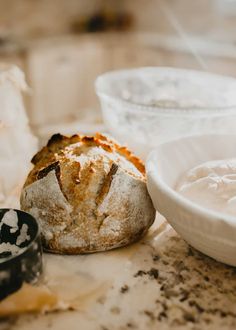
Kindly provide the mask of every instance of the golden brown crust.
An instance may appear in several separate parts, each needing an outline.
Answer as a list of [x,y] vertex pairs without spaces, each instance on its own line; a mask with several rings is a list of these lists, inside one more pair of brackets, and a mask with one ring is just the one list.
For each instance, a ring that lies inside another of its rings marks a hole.
[[102,146],[105,150],[104,145],[108,145],[112,146],[115,150],[117,152],[135,165],[135,166],[144,176],[145,172],[145,167],[143,161],[134,155],[127,147],[121,146],[113,140],[108,138],[108,137],[103,135],[100,133],[96,133],[95,138],[98,142],[98,144]]
[[25,183],[24,187],[34,182],[37,178],[38,172],[49,166],[53,163],[57,161],[56,155],[59,154],[60,155],[66,147],[77,142],[81,142],[85,145],[90,146],[98,146],[102,147],[105,151],[111,152],[115,151],[124,157],[128,160],[145,176],[145,167],[143,161],[134,155],[127,147],[121,146],[113,140],[104,135],[97,133],[93,136],[74,135],[70,137],[62,135],[58,133],[52,136],[49,140],[46,146],[42,148],[39,152],[35,154],[31,161],[35,166],[30,173]]

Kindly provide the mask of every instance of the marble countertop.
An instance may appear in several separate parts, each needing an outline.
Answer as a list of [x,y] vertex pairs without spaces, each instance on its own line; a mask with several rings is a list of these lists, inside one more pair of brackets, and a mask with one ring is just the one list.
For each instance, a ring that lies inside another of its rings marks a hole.
[[127,329],[215,329],[236,329],[236,269],[217,262],[203,255],[192,248],[164,221],[158,219],[146,237],[142,241],[128,247],[104,253],[76,256],[60,256],[45,254],[45,261],[46,277],[56,279],[61,288],[68,294],[77,292],[78,310],[74,311],[56,312],[43,315],[30,315],[1,321],[0,329],[18,330],[65,329],[123,330]]

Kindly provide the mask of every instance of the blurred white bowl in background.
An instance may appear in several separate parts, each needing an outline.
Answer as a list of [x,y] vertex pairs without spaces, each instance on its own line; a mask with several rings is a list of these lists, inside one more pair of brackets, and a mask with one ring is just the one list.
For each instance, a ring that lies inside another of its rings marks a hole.
[[148,189],[155,207],[168,221],[179,234],[191,245],[200,251],[217,260],[231,265],[236,266],[236,218],[232,216],[217,212],[211,210],[198,205],[185,198],[175,190],[179,177],[192,168],[207,161],[223,159],[236,158],[236,135],[202,135],[204,136],[187,137],[168,142],[158,146],[149,156],[146,163]]
[[236,79],[230,77],[217,75],[199,71],[161,67],[145,67],[136,69],[112,71],[99,76],[95,82],[96,92],[100,99],[104,121],[110,133],[122,143],[126,143],[131,148],[141,157],[145,158],[152,148],[161,143],[178,137],[197,134],[220,133],[234,133],[236,129]]

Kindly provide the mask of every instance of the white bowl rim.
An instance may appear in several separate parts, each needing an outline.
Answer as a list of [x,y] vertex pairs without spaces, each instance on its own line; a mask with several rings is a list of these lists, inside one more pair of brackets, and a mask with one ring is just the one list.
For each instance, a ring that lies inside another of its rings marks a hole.
[[236,135],[230,134],[206,134],[202,135],[189,136],[180,138],[163,143],[158,146],[150,152],[146,161],[146,170],[149,176],[149,172],[152,174],[152,178],[157,186],[161,189],[164,194],[168,196],[182,207],[192,213],[193,212],[201,217],[207,218],[214,223],[216,220],[224,222],[236,228],[236,217],[223,213],[208,209],[186,198],[172,188],[168,186],[158,173],[157,164],[155,170],[153,170],[153,161],[156,156],[159,147],[166,145],[170,145],[175,142],[180,141],[188,140],[191,138],[213,137],[212,138],[222,137],[232,138],[236,139]]
[[101,82],[107,79],[111,79],[117,75],[124,76],[130,75],[130,73],[137,73],[141,71],[146,72],[153,72],[160,73],[170,71],[179,75],[187,74],[207,77],[226,80],[224,82],[230,82],[236,84],[236,80],[233,76],[222,75],[204,71],[181,68],[161,66],[147,66],[145,67],[131,68],[116,70],[112,70],[104,73],[98,76],[95,81],[95,90],[98,96],[105,98],[111,101],[119,103],[130,110],[142,113],[144,110],[146,115],[148,111],[151,113],[158,113],[156,112],[166,115],[181,113],[181,114],[190,115],[202,113],[203,114],[209,113],[213,116],[221,115],[226,110],[230,110],[235,114],[236,103],[226,106],[223,105],[211,107],[191,107],[191,109],[188,107],[169,107],[146,105],[139,104],[130,102],[121,98],[120,97],[105,93],[101,88]]

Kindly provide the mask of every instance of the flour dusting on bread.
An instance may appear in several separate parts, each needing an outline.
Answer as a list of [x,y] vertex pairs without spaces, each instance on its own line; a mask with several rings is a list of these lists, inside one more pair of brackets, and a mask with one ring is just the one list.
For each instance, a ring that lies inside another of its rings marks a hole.
[[57,134],[50,139],[46,147],[36,154],[32,160],[34,167],[27,179],[22,192],[21,199],[22,209],[29,212],[39,220],[42,230],[45,248],[55,253],[88,253],[96,251],[102,251],[126,245],[142,237],[153,222],[155,217],[155,212],[146,187],[145,171],[143,163],[128,150],[107,137],[100,134],[90,137],[75,135],[71,137],[67,137]]

